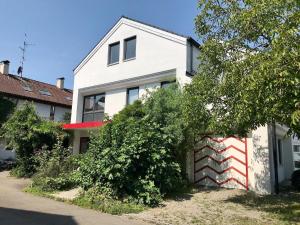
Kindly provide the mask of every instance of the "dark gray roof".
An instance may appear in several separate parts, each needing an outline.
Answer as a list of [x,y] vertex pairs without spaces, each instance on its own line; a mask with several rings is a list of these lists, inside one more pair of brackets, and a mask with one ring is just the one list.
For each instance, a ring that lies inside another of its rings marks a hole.
[[192,44],[198,47],[200,47],[200,44],[194,39],[190,36],[183,35],[166,29],[153,25],[147,23],[134,19],[128,17],[123,15],[123,16],[120,17],[115,23],[103,36],[93,47],[83,59],[77,65],[73,70],[74,71],[83,61],[93,50],[99,43],[110,31],[119,21],[123,18],[139,23],[155,28],[166,32],[180,36],[185,38]]

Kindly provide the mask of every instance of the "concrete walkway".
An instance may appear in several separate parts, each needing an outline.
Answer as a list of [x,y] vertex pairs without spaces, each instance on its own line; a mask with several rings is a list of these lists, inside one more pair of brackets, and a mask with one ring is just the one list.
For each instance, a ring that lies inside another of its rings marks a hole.
[[141,225],[145,223],[128,219],[120,216],[115,216],[94,211],[94,210],[85,209],[72,205],[41,197],[33,196],[31,194],[22,192],[22,189],[31,181],[24,179],[18,179],[10,177],[9,176],[8,172],[0,172],[0,225],[130,225]]

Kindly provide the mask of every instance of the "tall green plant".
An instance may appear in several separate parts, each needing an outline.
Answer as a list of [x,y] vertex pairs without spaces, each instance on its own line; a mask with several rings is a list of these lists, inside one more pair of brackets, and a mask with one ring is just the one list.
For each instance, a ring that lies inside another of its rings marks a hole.
[[16,162],[17,166],[16,170],[18,176],[31,176],[35,171],[35,162],[33,158],[35,152],[39,151],[43,149],[52,149],[52,148],[56,142],[57,137],[61,136],[62,139],[66,139],[67,134],[63,132],[59,124],[49,121],[44,121],[37,115],[33,104],[26,102],[20,109],[15,111],[6,123],[2,126],[3,137],[6,139],[8,146],[16,151]]
[[0,96],[0,127],[1,127],[3,123],[7,120],[9,116],[13,111],[15,107],[15,104],[11,101],[7,99],[6,99],[2,96]]
[[299,1],[291,0],[240,0],[236,1],[224,0],[199,0],[199,7],[200,12],[196,19],[196,30],[202,42],[199,59],[200,63],[198,74],[194,79],[192,83],[186,90],[186,118],[201,127],[201,121],[209,121],[205,126],[210,130],[228,134],[233,133],[244,135],[251,130],[274,121],[289,126],[292,132],[300,134],[300,71],[299,67],[300,55],[300,6]]
[[183,146],[182,143],[186,141],[185,134],[185,125],[180,118],[182,115],[181,104],[182,100],[180,91],[175,87],[166,90],[162,89],[152,94],[146,99],[144,105],[140,100],[129,106],[113,117],[112,122],[101,128],[99,133],[95,134],[92,138],[88,152],[81,162],[78,178],[80,182],[86,189],[98,183],[100,187],[105,187],[111,190],[117,197],[121,198],[128,197],[143,204],[154,205],[158,204],[161,200],[162,196],[175,190],[184,183],[184,163],[183,150],[178,146]]

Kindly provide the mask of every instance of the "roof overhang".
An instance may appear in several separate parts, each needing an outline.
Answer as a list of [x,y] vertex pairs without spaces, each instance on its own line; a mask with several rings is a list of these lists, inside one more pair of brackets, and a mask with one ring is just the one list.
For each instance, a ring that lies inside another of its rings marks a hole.
[[68,130],[85,130],[96,129],[106,124],[108,122],[106,121],[94,121],[90,122],[74,123],[69,124],[65,124],[63,125],[63,129]]

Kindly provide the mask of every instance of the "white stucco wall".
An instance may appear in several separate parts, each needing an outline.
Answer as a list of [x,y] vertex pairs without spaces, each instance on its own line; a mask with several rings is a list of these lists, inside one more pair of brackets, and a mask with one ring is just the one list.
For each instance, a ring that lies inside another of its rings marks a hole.
[[[116,82],[124,81],[129,79],[143,77],[148,75],[155,74],[166,71],[174,70],[174,78],[182,85],[191,81],[190,77],[186,76],[187,66],[187,47],[188,43],[186,38],[157,29],[137,22],[122,18],[112,29],[81,64],[75,69],[74,82],[74,90],[72,112],[72,123],[77,123],[82,121],[82,114],[83,98],[87,93],[92,94],[100,93],[106,91],[106,97],[105,112],[111,115],[117,112],[125,106],[126,98],[126,93],[124,90],[133,86],[128,86],[115,89],[113,87],[104,89],[95,87]],[[132,36],[136,36],[136,59],[123,62],[123,57],[124,39]],[[114,43],[120,40],[120,59],[118,64],[114,65],[108,66],[108,56],[109,44]],[[140,85],[140,93],[144,93],[144,89],[143,85],[151,85],[155,83],[159,83],[164,80],[160,78],[157,81],[147,82],[138,81],[130,85]],[[87,89],[94,87],[94,90],[89,92]]]
[[[36,109],[37,114],[41,117],[45,119],[49,119],[50,117],[50,109],[51,105],[37,102],[33,102]],[[54,119],[56,121],[62,121],[63,117],[66,112],[70,112],[72,110],[69,108],[59,106],[55,106],[55,110]],[[19,99],[18,102],[17,107],[19,108],[23,107],[21,106],[27,101]]]

